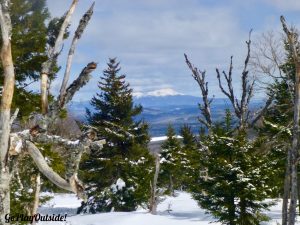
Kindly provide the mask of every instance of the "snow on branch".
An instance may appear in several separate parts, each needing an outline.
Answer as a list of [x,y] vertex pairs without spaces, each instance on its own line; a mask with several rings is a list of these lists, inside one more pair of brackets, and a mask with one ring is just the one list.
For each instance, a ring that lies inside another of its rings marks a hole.
[[[77,173],[79,166],[80,160],[83,152],[89,148],[93,148],[102,149],[103,145],[105,144],[105,140],[90,140],[87,132],[80,139],[73,141],[68,140],[56,135],[49,135],[45,133],[40,133],[40,129],[36,127],[36,128],[16,133],[10,133],[10,144],[9,155],[17,155],[21,153],[23,149],[26,149],[38,167],[41,172],[52,182],[58,186],[66,190],[76,193],[79,197],[84,199],[84,188],[81,181],[77,177]],[[66,180],[62,178],[49,167],[47,163],[42,154],[34,143],[43,144],[50,144],[54,146],[61,146],[65,148],[69,153],[66,164]]]
[[62,189],[76,193],[78,197],[82,198],[80,199],[85,199],[84,192],[84,188],[82,184],[78,179],[76,174],[73,175],[69,180],[69,182],[61,177],[50,167],[48,165],[45,159],[39,150],[32,142],[28,141],[26,141],[26,148],[29,154],[32,158],[39,169],[39,171],[45,175],[50,181]]

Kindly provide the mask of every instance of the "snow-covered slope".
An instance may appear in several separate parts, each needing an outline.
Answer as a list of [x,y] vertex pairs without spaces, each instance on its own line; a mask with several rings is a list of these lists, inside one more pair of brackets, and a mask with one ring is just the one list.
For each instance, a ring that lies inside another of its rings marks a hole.
[[[199,208],[195,201],[191,197],[189,193],[182,192],[176,197],[167,197],[158,207],[158,215],[152,215],[142,209],[135,212],[117,212],[105,213],[90,215],[72,215],[68,214],[66,222],[41,222],[38,224],[47,225],[51,225],[55,224],[59,225],[207,225],[216,220],[210,215],[205,213],[203,209]],[[74,195],[58,194],[47,204],[43,208],[42,213],[47,213],[47,207],[48,209],[48,214],[53,213],[53,209],[59,209],[63,211],[55,213],[67,213],[62,210],[66,207],[74,208],[80,206],[80,201],[78,201]],[[280,222],[281,216],[281,206],[280,202],[272,208],[267,214],[273,219],[269,222],[261,224],[263,225],[275,225]],[[212,224],[220,225],[220,223],[214,223]]]

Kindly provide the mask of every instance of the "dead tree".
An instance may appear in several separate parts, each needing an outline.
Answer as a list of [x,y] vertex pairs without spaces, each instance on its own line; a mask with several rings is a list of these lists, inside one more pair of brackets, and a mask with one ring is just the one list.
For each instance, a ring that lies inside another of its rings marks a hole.
[[[300,117],[299,113],[300,107],[300,63],[299,50],[300,44],[298,40],[298,35],[293,29],[289,29],[286,24],[285,18],[282,15],[280,18],[283,28],[284,33],[286,34],[290,50],[292,54],[293,60],[296,70],[295,78],[294,95],[294,108],[293,129],[292,146],[289,148],[287,158],[287,167],[286,172],[290,179],[287,181],[285,181],[284,192],[285,199],[284,200],[282,215],[282,225],[294,225],[296,217],[297,197],[298,193],[297,186],[297,170],[298,158],[299,136],[299,123]],[[288,196],[290,196],[289,210],[287,206],[288,202]]]
[[201,117],[198,118],[200,122],[206,126],[208,130],[210,129],[212,124],[211,111],[210,106],[213,100],[214,99],[209,99],[208,94],[208,82],[206,82],[205,77],[206,71],[201,71],[190,62],[186,54],[184,54],[185,59],[186,63],[191,71],[192,72],[192,76],[198,84],[199,85],[202,96],[203,105],[199,103],[199,107],[204,118],[205,119],[199,118]]
[[48,85],[49,81],[48,82],[49,77],[48,77],[53,68],[55,61],[57,58],[60,52],[63,39],[65,32],[70,23],[73,12],[74,13],[77,3],[78,5],[78,0],[73,0],[73,1],[70,8],[69,9],[66,14],[60,30],[55,42],[54,46],[49,49],[48,54],[48,60],[46,61],[42,64],[41,79],[41,104],[42,112],[44,115],[47,113],[48,107],[48,93],[49,89]]
[[[71,140],[55,135],[50,132],[49,128],[59,116],[60,111],[71,101],[75,93],[89,81],[90,75],[96,68],[97,64],[93,62],[87,64],[76,79],[70,84],[59,98],[48,105],[47,93],[49,89],[47,86],[48,74],[52,73],[53,68],[53,64],[59,53],[63,35],[70,21],[70,18],[75,9],[78,0],[74,0],[66,15],[58,36],[54,47],[50,49],[48,53],[49,59],[42,65],[41,78],[41,82],[42,114],[36,113],[32,113],[35,123],[31,129],[23,130],[19,132],[11,133],[11,125],[13,121],[17,116],[17,112],[11,117],[11,106],[15,82],[14,66],[13,65],[11,47],[11,32],[12,28],[10,19],[9,10],[11,4],[9,0],[2,0],[0,3],[0,20],[2,40],[1,61],[4,71],[4,82],[1,103],[0,122],[0,224],[10,224],[5,222],[5,215],[10,212],[10,182],[14,167],[14,158],[23,152],[27,152],[32,158],[41,173],[42,173],[53,183],[59,187],[77,194],[77,196],[83,199],[85,198],[84,190],[84,186],[77,176],[78,169],[81,156],[84,151],[95,148],[100,149],[105,141],[96,138],[90,139],[89,132],[85,132],[81,137],[76,140]],[[65,148],[70,154],[66,160],[68,164],[66,174],[64,178],[60,176],[50,167],[37,146],[37,144],[49,144]],[[87,24],[91,16],[93,9],[93,4],[87,13],[89,16],[85,23]]]
[[155,156],[155,171],[153,179],[153,184],[152,182],[150,183],[151,189],[151,196],[150,200],[149,209],[150,213],[154,215],[157,213],[157,206],[159,202],[159,198],[157,190],[157,184],[160,168],[160,157],[157,153]]
[[251,34],[250,30],[248,42],[246,40],[247,49],[247,53],[242,73],[241,72],[242,86],[242,93],[240,99],[236,98],[233,88],[232,78],[233,68],[233,55],[230,59],[230,64],[229,68],[228,73],[224,71],[222,73],[225,80],[225,84],[227,84],[227,91],[223,86],[221,78],[222,76],[218,68],[216,69],[219,86],[223,94],[227,96],[231,103],[235,114],[239,121],[239,128],[244,129],[248,121],[250,112],[249,107],[250,100],[253,94],[255,79],[252,81],[249,80],[249,75],[248,66],[250,58]]
[[[222,71],[222,74],[217,67],[216,70],[219,87],[222,92],[230,101],[236,116],[239,120],[239,129],[243,129],[253,127],[256,122],[262,117],[268,108],[271,104],[273,100],[272,96],[266,101],[265,105],[261,110],[251,117],[249,107],[250,101],[252,97],[255,83],[255,78],[251,81],[249,78],[249,72],[248,67],[250,58],[251,36],[251,30],[249,33],[249,38],[246,42],[247,48],[247,54],[245,60],[243,69],[241,74],[242,82],[242,93],[239,100],[234,92],[233,81],[232,77],[233,75],[233,56],[231,56],[229,68],[228,72]],[[195,79],[199,86],[201,91],[203,103],[200,108],[202,114],[205,119],[206,120],[200,119],[201,124],[202,123],[209,129],[212,125],[211,111],[210,106],[212,102],[212,99],[209,100],[208,95],[208,83],[205,79],[205,71],[201,71],[190,62],[185,54],[185,59],[188,66],[192,73],[193,78]],[[227,88],[224,87],[222,77],[224,77]]]
[[0,160],[0,224],[5,224],[4,216],[10,212],[10,187],[9,158],[8,153],[9,139],[11,127],[11,109],[12,99],[14,91],[15,79],[14,67],[12,58],[11,45],[11,31],[12,33],[11,21],[9,13],[10,1],[8,0],[0,1],[0,20],[2,41],[1,58],[1,62],[3,66],[4,74],[4,83],[3,87],[1,103],[0,122]]

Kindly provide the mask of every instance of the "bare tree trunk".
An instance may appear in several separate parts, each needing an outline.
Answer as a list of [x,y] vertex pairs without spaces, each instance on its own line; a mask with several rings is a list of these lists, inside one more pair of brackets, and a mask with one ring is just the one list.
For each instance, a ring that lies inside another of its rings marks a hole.
[[72,14],[74,13],[77,3],[78,5],[78,0],[73,0],[73,1],[67,13],[66,14],[64,21],[61,27],[58,35],[56,39],[54,47],[50,49],[48,57],[50,58],[47,61],[42,64],[41,79],[41,107],[42,113],[43,115],[47,114],[48,110],[48,76],[52,71],[53,65],[55,61],[55,60],[59,54],[61,45],[62,45],[63,40],[65,32],[70,22]]
[[290,168],[291,168],[290,163],[290,157],[288,153],[285,176],[284,185],[283,203],[282,206],[282,225],[287,225],[288,221],[288,201],[290,193],[290,173],[291,175]]
[[171,196],[175,196],[174,191],[174,189],[173,178],[171,174],[169,176],[169,188],[170,194]]
[[293,130],[293,134],[292,145],[288,152],[288,156],[290,159],[290,182],[291,188],[290,199],[289,212],[288,225],[295,225],[298,192],[297,181],[297,168],[298,158],[299,136],[299,121],[300,117],[299,113],[300,109],[300,62],[298,46],[299,46],[298,36],[293,28],[290,31],[286,24],[285,18],[282,15],[280,18],[283,28],[283,30],[287,36],[289,44],[290,49],[293,57],[295,68],[296,66],[295,82],[294,91],[295,89],[294,104],[294,109]]
[[41,106],[42,113],[45,114],[48,112],[48,86],[47,88],[48,84],[48,75],[46,73],[42,73],[41,76]]
[[[34,203],[31,214],[33,217],[36,213],[37,215],[37,211],[39,204],[39,198],[41,186],[40,174],[39,172],[36,178],[36,185],[35,192]],[[36,220],[35,222],[34,220],[32,224],[36,224]]]
[[156,156],[155,165],[155,172],[153,180],[153,183],[151,187],[151,193],[150,206],[149,206],[151,214],[155,215],[157,213],[158,197],[160,196],[157,196],[157,183],[160,167],[160,158],[157,154]]
[[300,63],[297,63],[296,66],[295,88],[295,95],[294,116],[293,135],[292,148],[290,149],[291,159],[291,197],[289,209],[289,225],[294,225],[295,223],[296,215],[297,199],[298,195],[297,180],[297,163],[298,153],[299,131],[299,121],[300,115],[299,117],[300,105]]
[[67,60],[66,68],[63,80],[60,91],[59,99],[60,103],[63,102],[63,98],[65,94],[67,87],[68,82],[70,74],[72,62],[75,51],[76,45],[78,41],[81,37],[93,13],[94,2],[91,7],[89,9],[83,16],[77,28],[70,47]]
[[11,22],[9,12],[10,1],[1,1],[0,6],[0,19],[2,39],[1,60],[3,68],[4,74],[4,82],[1,102],[0,123],[0,189],[0,224],[9,224],[5,222],[5,214],[10,213],[10,190],[9,186],[10,182],[10,176],[8,162],[8,152],[9,138],[11,126],[11,120],[10,116],[12,99],[14,91],[14,87],[15,77],[11,51]]

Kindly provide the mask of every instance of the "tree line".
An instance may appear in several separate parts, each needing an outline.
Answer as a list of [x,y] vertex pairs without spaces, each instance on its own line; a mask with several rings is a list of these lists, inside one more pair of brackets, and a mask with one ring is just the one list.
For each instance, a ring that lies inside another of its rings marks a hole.
[[[131,88],[120,68],[117,58],[108,59],[107,67],[101,76],[98,84],[99,92],[90,100],[95,112],[86,111],[87,123],[82,123],[71,118],[65,107],[80,88],[88,83],[91,74],[98,65],[93,62],[88,63],[73,82],[68,86],[72,61],[77,44],[92,16],[94,4],[89,8],[80,21],[72,39],[59,96],[53,96],[50,91],[51,85],[61,67],[57,64],[63,41],[71,35],[68,28],[78,0],[73,0],[69,10],[60,18],[50,18],[45,0],[17,1],[2,0],[0,4],[1,45],[1,84],[0,189],[0,224],[5,224],[5,214],[13,212],[31,215],[36,213],[39,204],[48,199],[39,197],[40,191],[72,191],[83,200],[77,213],[91,213],[117,211],[134,211],[141,205],[155,215],[158,203],[163,200],[164,195],[176,195],[176,190],[184,190],[191,193],[194,199],[220,222],[229,225],[258,224],[269,219],[263,212],[275,203],[266,199],[283,198],[282,225],[295,224],[297,208],[299,202],[298,155],[299,142],[300,70],[298,34],[294,28],[288,27],[284,18],[280,18],[285,38],[281,40],[274,40],[274,34],[264,34],[253,49],[250,30],[246,46],[247,52],[241,72],[234,70],[233,56],[231,56],[228,70],[216,69],[216,76],[219,88],[232,105],[232,110],[228,109],[221,121],[214,121],[211,115],[211,106],[214,102],[209,93],[210,87],[206,79],[206,71],[198,69],[184,53],[184,58],[186,65],[200,89],[203,103],[199,105],[199,134],[193,134],[189,126],[185,124],[180,131],[183,140],[178,140],[171,124],[167,131],[167,139],[162,145],[159,154],[151,154],[147,147],[150,139],[146,121],[134,119],[143,111],[142,106],[134,104]],[[250,106],[251,99],[255,96],[255,85],[260,81],[254,76],[255,72],[268,77],[269,81],[265,88],[267,99],[261,110],[253,112]],[[41,83],[41,93],[29,92],[31,83],[37,81]],[[238,76],[241,80],[241,95],[235,92],[234,81]],[[63,126],[73,127],[61,133]],[[282,45],[282,53],[278,49],[278,45]]]

